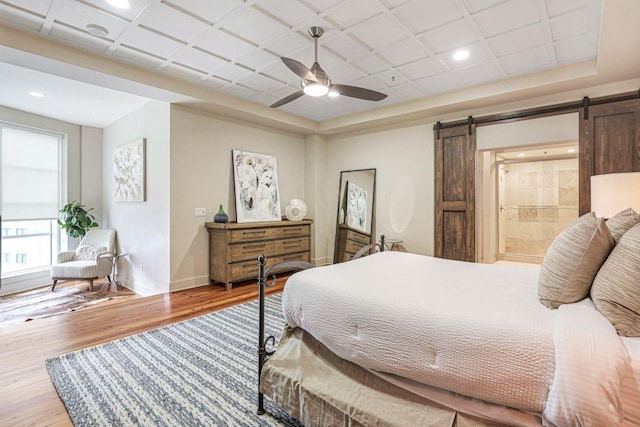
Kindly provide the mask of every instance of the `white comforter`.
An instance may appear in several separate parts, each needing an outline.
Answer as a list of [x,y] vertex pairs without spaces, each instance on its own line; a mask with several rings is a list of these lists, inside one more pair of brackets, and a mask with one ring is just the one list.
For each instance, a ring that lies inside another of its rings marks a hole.
[[489,402],[543,415],[546,424],[563,425],[619,425],[621,421],[619,391],[621,379],[629,362],[625,347],[609,322],[597,312],[589,300],[561,307],[553,312],[540,304],[537,297],[537,271],[505,266],[467,263],[396,252],[385,252],[353,261],[299,272],[290,278],[283,294],[283,311],[289,324],[306,330],[338,356],[367,368],[401,376],[432,386]]

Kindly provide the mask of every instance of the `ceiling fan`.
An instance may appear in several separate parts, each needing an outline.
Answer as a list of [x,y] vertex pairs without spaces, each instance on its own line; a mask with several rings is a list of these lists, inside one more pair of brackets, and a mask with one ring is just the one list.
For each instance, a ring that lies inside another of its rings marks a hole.
[[311,68],[308,68],[298,61],[290,58],[280,57],[287,67],[302,79],[301,84],[302,89],[276,102],[269,107],[276,108],[295,100],[305,94],[316,97],[327,95],[334,96],[341,95],[366,100],[375,101],[379,101],[387,97],[387,95],[379,92],[360,87],[332,83],[329,77],[321,67],[318,62],[318,38],[322,36],[324,32],[322,27],[312,26],[308,31],[310,35],[314,38],[315,52],[315,59]]

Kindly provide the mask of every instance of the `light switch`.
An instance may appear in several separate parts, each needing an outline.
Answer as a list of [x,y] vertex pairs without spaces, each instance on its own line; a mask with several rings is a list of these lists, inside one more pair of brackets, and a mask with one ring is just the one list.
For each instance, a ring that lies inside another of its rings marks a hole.
[[202,217],[206,216],[206,208],[195,208],[195,216],[198,217]]

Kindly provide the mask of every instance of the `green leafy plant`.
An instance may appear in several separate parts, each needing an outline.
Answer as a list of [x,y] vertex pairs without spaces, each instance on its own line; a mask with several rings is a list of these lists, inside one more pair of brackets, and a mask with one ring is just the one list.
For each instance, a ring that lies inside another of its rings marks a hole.
[[77,201],[72,201],[64,206],[59,212],[61,213],[61,218],[57,221],[59,225],[69,236],[74,238],[83,237],[90,228],[98,227],[99,226],[94,217],[90,212],[94,208],[86,209],[84,205]]

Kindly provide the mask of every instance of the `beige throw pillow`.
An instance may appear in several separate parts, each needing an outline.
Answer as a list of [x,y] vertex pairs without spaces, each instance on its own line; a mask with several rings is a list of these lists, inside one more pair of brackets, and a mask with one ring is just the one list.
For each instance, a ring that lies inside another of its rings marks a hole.
[[630,229],[636,224],[640,223],[640,216],[632,208],[628,208],[612,217],[606,221],[607,226],[611,232],[612,235],[616,243],[619,242],[620,238]]
[[594,281],[591,290],[591,297],[596,307],[613,325],[620,335],[627,336],[640,337],[640,224],[637,224],[626,233],[622,237],[601,268]]
[[538,280],[538,293],[540,301],[547,307],[554,309],[562,304],[580,301],[588,296],[592,282],[600,267],[611,251],[614,245],[614,241],[603,219],[598,219],[593,212],[580,217],[567,227],[558,235],[549,248],[543,260]]

